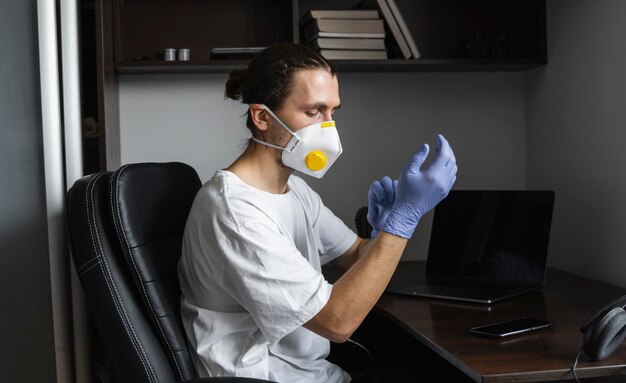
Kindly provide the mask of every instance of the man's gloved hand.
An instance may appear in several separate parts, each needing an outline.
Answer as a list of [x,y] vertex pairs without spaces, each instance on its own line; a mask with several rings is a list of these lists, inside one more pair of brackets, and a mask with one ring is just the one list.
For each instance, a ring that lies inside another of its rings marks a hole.
[[429,211],[446,197],[456,179],[457,168],[455,156],[447,141],[442,135],[438,135],[437,155],[433,162],[424,170],[420,169],[429,154],[429,146],[425,143],[420,150],[414,154],[411,161],[401,174],[399,178],[396,190],[395,201],[383,226],[384,231],[407,239],[411,237],[421,217]]
[[382,228],[390,212],[395,200],[395,190],[397,186],[397,180],[392,180],[390,177],[386,176],[379,180],[374,181],[370,186],[368,194],[368,203],[367,220],[372,227],[371,238],[374,239]]

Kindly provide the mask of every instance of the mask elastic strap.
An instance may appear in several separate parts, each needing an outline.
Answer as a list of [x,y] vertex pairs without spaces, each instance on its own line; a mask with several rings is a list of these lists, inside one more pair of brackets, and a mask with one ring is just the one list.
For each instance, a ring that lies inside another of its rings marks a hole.
[[297,142],[289,148],[285,147],[281,147],[261,140],[253,136],[250,138],[254,141],[260,144],[281,150],[285,150],[291,152],[293,149],[301,140],[300,136],[294,132],[279,118],[266,106],[263,104],[259,104],[285,129],[289,132],[292,136],[297,138]]
[[279,118],[266,106],[263,104],[258,104],[260,105],[279,123],[282,127],[288,131],[291,135],[299,138],[299,136],[294,132]]
[[256,142],[263,145],[278,149],[283,150],[287,150],[286,148],[263,141],[253,136],[252,135],[251,139]]

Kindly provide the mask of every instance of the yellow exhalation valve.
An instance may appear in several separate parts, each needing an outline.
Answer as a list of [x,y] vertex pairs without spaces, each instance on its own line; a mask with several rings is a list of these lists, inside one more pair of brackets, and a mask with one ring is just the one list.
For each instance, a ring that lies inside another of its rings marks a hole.
[[312,151],[307,155],[305,159],[305,163],[308,168],[313,171],[317,171],[322,169],[326,166],[327,160],[326,156],[323,152],[319,151]]

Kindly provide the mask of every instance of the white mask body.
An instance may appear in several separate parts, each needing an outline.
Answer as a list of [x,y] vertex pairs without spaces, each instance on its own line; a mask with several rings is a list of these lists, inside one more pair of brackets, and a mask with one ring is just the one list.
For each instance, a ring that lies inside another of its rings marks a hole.
[[266,106],[261,104],[264,109],[285,129],[293,136],[284,148],[252,137],[255,142],[268,146],[282,150],[282,161],[284,165],[316,178],[322,178],[342,152],[342,148],[335,122],[333,121],[326,121],[309,125],[295,132],[293,131],[284,123]]

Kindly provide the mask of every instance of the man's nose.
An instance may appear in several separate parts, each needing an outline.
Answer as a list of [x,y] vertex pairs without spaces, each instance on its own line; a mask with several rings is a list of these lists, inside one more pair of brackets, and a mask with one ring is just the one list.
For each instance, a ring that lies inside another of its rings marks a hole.
[[324,121],[329,121],[333,120],[333,115],[331,111],[328,111],[323,114]]

